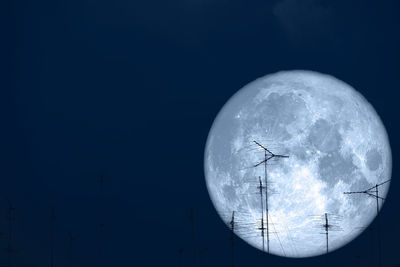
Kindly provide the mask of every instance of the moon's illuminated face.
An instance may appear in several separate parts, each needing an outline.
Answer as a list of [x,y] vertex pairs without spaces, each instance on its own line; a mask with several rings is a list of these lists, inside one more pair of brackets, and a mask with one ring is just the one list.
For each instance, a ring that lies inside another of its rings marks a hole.
[[[342,231],[329,231],[329,251],[336,249],[353,240],[376,217],[376,204],[375,199],[364,194],[346,195],[342,192],[365,190],[384,180],[391,179],[391,153],[387,135],[383,124],[371,105],[356,91],[348,85],[330,76],[308,71],[287,71],[266,76],[247,85],[231,98],[219,113],[210,131],[205,151],[205,171],[208,190],[215,207],[225,223],[229,223],[232,210],[236,215],[236,234],[256,248],[262,249],[261,224],[261,201],[258,187],[260,175],[264,179],[264,166],[251,167],[264,159],[264,152],[252,142],[257,140],[275,154],[285,154],[291,157],[270,160],[267,167],[270,245],[269,253],[290,257],[307,257],[326,253],[326,242],[322,227],[323,221],[317,221],[324,213],[331,214],[331,223],[340,226]],[[379,188],[379,195],[385,197],[389,187],[389,182]],[[266,219],[264,211],[264,224]]]

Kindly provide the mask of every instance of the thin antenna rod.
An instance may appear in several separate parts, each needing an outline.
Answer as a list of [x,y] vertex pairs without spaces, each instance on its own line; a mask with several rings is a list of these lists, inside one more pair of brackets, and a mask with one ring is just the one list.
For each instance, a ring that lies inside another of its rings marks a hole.
[[377,183],[375,187],[376,198],[377,214],[378,232],[378,262],[379,266],[382,266],[382,258],[381,241],[381,232],[379,210],[379,194],[378,189],[379,185]]
[[72,267],[73,255],[73,241],[77,238],[74,238],[71,232],[68,232],[68,251],[67,255],[68,261],[68,267]]
[[264,163],[265,178],[266,196],[266,218],[267,242],[267,251],[269,254],[269,242],[270,244],[269,235],[269,218],[268,201],[268,184],[267,167],[267,151],[265,148],[264,153],[265,158]]
[[259,187],[258,187],[260,191],[261,209],[262,213],[261,220],[261,228],[258,228],[261,230],[262,242],[262,250],[264,253],[265,249],[265,245],[264,230],[264,216],[263,197],[263,189],[266,187],[263,187],[261,178],[259,175]]
[[252,141],[259,147],[264,150],[264,160],[258,163],[253,166],[254,167],[260,166],[262,164],[264,165],[265,185],[266,191],[265,198],[266,208],[265,206],[266,212],[266,224],[267,244],[267,251],[269,254],[269,245],[270,241],[269,236],[269,217],[268,196],[268,183],[267,168],[267,164],[268,160],[275,158],[286,158],[290,157],[286,155],[281,155],[272,153],[271,151],[257,141]]
[[234,267],[234,239],[235,223],[235,211],[232,212],[232,217],[230,222],[231,230],[231,267]]
[[382,259],[381,240],[380,219],[379,212],[379,199],[384,200],[386,200],[384,198],[379,196],[379,192],[378,188],[392,180],[390,179],[389,179],[363,191],[344,192],[344,194],[363,194],[374,197],[376,200],[377,221],[378,233],[378,266],[381,267],[382,265]]
[[328,220],[328,216],[326,212],[325,215],[325,223],[324,228],[325,226],[326,242],[326,252],[328,255],[329,249],[328,234],[329,225]]

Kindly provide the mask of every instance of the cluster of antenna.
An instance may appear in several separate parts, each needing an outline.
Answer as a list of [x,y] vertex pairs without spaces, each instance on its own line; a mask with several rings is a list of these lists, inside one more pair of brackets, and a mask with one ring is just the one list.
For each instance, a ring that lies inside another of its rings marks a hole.
[[[4,249],[7,254],[7,267],[11,267],[16,265],[13,258],[14,254],[18,251],[15,247],[14,242],[14,225],[16,218],[15,213],[16,209],[11,201],[7,200],[8,202],[6,215],[6,219],[8,223],[7,240],[7,247]],[[56,211],[54,206],[50,207],[49,226],[49,234],[50,232],[49,241],[49,263],[50,267],[56,267],[55,239],[56,225],[57,220]],[[100,235],[99,251],[101,262],[100,260],[101,264],[104,264],[103,254],[104,238],[104,217],[103,213],[104,197],[104,174],[105,173],[101,172],[99,181],[100,187],[100,197],[101,201],[100,206],[100,230],[99,237]],[[67,232],[67,237],[68,242],[67,249],[67,257],[66,266],[73,266],[73,242],[77,239],[71,232]],[[0,232],[0,238],[3,238],[3,233]]]
[[[263,150],[263,159],[259,162],[252,165],[251,168],[263,167],[264,180],[261,176],[258,177],[257,186],[257,192],[260,196],[261,217],[260,222],[255,225],[252,225],[252,231],[248,229],[243,232],[238,231],[238,226],[245,226],[234,221],[235,213],[237,218],[237,212],[232,211],[232,218],[230,222],[230,228],[232,232],[231,241],[232,239],[232,267],[234,259],[233,254],[234,249],[233,236],[234,232],[245,238],[248,237],[254,237],[252,232],[256,229],[260,231],[262,242],[262,251],[270,252],[270,237],[271,233],[274,233],[281,247],[283,254],[286,255],[278,234],[274,228],[274,232],[271,231],[271,225],[273,226],[269,212],[269,204],[268,200],[269,190],[268,185],[271,183],[268,179],[268,167],[269,161],[278,159],[289,158],[289,155],[274,154],[269,148],[257,141],[253,141],[257,148]],[[323,234],[325,235],[326,253],[329,253],[329,233],[335,231],[343,231],[343,229],[338,225],[342,218],[341,216],[333,214],[326,213],[319,215],[311,216],[315,227],[323,230]],[[377,215],[379,212],[379,200],[384,200],[384,198],[379,195],[379,187],[389,182],[391,180],[387,180],[363,191],[345,192],[343,194],[365,194],[365,195],[376,198],[376,203]],[[378,265],[381,266],[381,246],[380,235],[379,233],[378,250]],[[378,232],[380,228],[379,215],[378,218]]]

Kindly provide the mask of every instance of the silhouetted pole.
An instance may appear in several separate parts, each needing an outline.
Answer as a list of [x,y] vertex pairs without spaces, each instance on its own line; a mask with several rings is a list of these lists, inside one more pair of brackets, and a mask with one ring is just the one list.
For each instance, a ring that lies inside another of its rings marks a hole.
[[381,246],[381,238],[380,225],[379,206],[379,199],[384,200],[384,198],[379,196],[379,194],[378,187],[389,182],[392,179],[389,179],[368,189],[363,191],[344,192],[344,194],[366,194],[366,195],[374,197],[376,200],[377,219],[378,235],[378,266],[381,267],[382,265],[382,260],[381,253],[382,255]]
[[193,262],[193,266],[195,267],[196,266],[197,254],[196,256],[197,252],[196,242],[195,231],[194,214],[193,209],[191,209],[190,212],[189,219],[191,223],[192,236],[192,240],[193,258],[192,257]]
[[264,160],[253,166],[254,167],[256,167],[262,164],[264,165],[265,184],[266,190],[265,198],[266,208],[266,223],[267,243],[267,251],[269,254],[269,224],[268,195],[268,185],[267,168],[267,164],[268,160],[275,158],[288,158],[289,156],[284,155],[280,155],[272,153],[272,152],[258,142],[257,141],[253,141],[254,143],[264,150]]
[[50,266],[53,267],[55,266],[55,222],[56,218],[55,211],[54,207],[51,208],[50,223]]
[[263,200],[263,192],[264,186],[263,188],[261,177],[259,177],[259,187],[258,187],[260,192],[261,204],[262,217],[261,218],[261,228],[258,229],[261,230],[262,242],[262,250],[264,253],[265,249],[265,245],[264,230],[264,220],[263,213],[264,215]]
[[325,223],[324,228],[325,226],[326,243],[326,251],[327,255],[329,251],[328,247],[329,247],[328,243],[329,245],[328,238],[328,228],[329,230],[328,216],[326,212],[325,215]]
[[[324,232],[319,234],[325,234],[325,238],[326,254],[330,253],[329,252],[329,233],[332,231],[342,231],[342,229],[339,225],[335,224],[335,221],[339,221],[340,220],[340,216],[324,213],[323,215],[313,216],[318,222],[318,224],[314,226],[319,229],[323,228]],[[334,224],[331,224],[333,220]],[[321,222],[322,220],[322,224],[320,224]]]
[[234,235],[235,227],[235,211],[232,212],[232,217],[230,222],[231,230],[231,267],[234,267],[234,239],[235,233]]
[[264,150],[264,159],[265,157],[264,164],[265,177],[266,197],[265,196],[266,203],[266,222],[267,240],[267,251],[269,254],[269,242],[270,244],[269,235],[269,216],[268,199],[268,184],[267,167],[267,152],[268,151]]
[[380,224],[379,207],[379,199],[378,184],[376,184],[375,187],[376,198],[377,214],[378,239],[378,262],[379,266],[382,266],[382,260],[381,239],[381,233]]

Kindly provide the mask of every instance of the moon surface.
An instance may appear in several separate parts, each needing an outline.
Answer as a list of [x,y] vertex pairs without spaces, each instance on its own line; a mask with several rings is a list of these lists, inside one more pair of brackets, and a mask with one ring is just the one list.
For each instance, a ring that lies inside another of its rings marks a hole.
[[[264,228],[266,223],[265,200],[265,189],[263,193],[264,203],[264,210],[262,214],[259,186],[259,176],[264,184],[264,165],[253,166],[264,160],[264,151],[252,141],[257,141],[275,154],[289,155],[289,158],[274,158],[268,161],[267,168],[268,217],[269,223],[269,253],[287,257],[309,257],[326,253],[326,243],[324,227],[324,213],[328,214],[329,224],[335,225],[330,229],[328,243],[330,252],[343,246],[355,238],[370,224],[377,214],[376,199],[365,194],[342,194],[348,191],[363,191],[391,178],[392,159],[388,137],[385,128],[375,110],[360,93],[347,84],[331,76],[309,71],[285,71],[265,76],[247,85],[239,91],[226,103],[217,116],[210,130],[205,150],[204,164],[207,188],[212,201],[222,220],[229,226],[233,210],[235,213],[235,234],[257,249],[262,249],[261,220],[263,214]],[[387,183],[379,187],[379,196],[385,197],[391,184]],[[265,231],[265,252],[267,244]],[[379,206],[384,203],[380,199]]]

